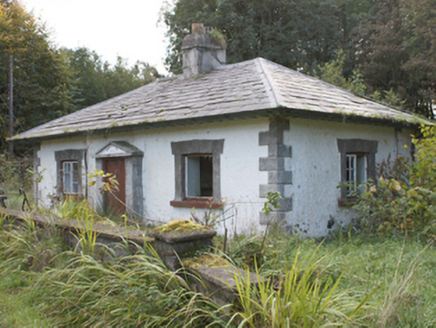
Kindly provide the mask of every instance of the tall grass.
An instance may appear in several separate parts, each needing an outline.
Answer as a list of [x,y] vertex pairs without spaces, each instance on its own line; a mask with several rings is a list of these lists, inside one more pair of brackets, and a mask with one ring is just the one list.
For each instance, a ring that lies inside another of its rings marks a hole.
[[316,253],[317,249],[311,254],[307,254],[303,261],[305,269],[301,270],[298,251],[290,270],[281,273],[278,279],[268,278],[264,280],[256,266],[256,274],[258,282],[258,286],[253,286],[249,275],[236,274],[235,279],[238,292],[238,299],[241,306],[241,310],[234,314],[231,321],[238,322],[238,327],[319,327],[343,325],[352,322],[353,317],[357,315],[365,306],[372,293],[364,296],[351,296],[351,291],[338,289],[342,277],[334,281],[330,275],[325,275],[324,271],[319,269],[319,264],[324,258],[317,259]]
[[37,287],[44,290],[47,302],[46,313],[58,318],[58,325],[71,325],[99,327],[134,327],[138,326],[155,327],[205,327],[209,325],[223,324],[218,307],[202,295],[191,291],[186,280],[174,272],[169,271],[155,255],[148,255],[144,253],[139,255],[124,257],[110,264],[97,261],[92,257],[83,253],[74,257],[62,268],[48,270],[38,282]]
[[288,326],[303,327],[331,326],[400,327],[420,326],[429,327],[436,325],[436,279],[434,272],[436,261],[434,246],[425,244],[418,238],[374,238],[362,235],[338,235],[326,241],[290,236],[273,229],[266,239],[252,237],[240,238],[231,245],[230,255],[239,254],[233,258],[243,267],[244,261],[255,264],[258,257],[251,256],[258,245],[264,242],[265,247],[261,254],[261,265],[252,267],[258,277],[266,277],[253,289],[246,277],[236,276],[239,294],[237,303],[220,308],[206,297],[191,290],[186,276],[168,270],[152,250],[139,248],[135,255],[103,262],[92,257],[92,252],[74,252],[65,250],[62,239],[54,228],[40,229],[30,222],[14,230],[4,221],[0,229],[0,292],[14,307],[0,300],[0,311],[7,308],[8,316],[0,316],[0,326],[33,326],[18,319],[21,308],[26,309],[27,316],[36,322],[35,326],[106,327],[113,326],[134,327],[138,326],[155,327],[220,327],[225,326],[284,327]]
[[[34,316],[41,319],[50,317],[51,326],[134,327],[138,326],[155,327],[190,327],[223,326],[224,322],[220,308],[204,296],[192,291],[183,276],[171,271],[166,268],[153,249],[142,249],[136,255],[113,259],[108,262],[98,261],[88,253],[68,251],[64,249],[60,236],[56,236],[55,230],[38,228],[31,224],[26,224],[18,229],[0,229],[0,277],[12,277],[16,285],[8,288],[18,288],[35,302]],[[9,319],[4,325],[19,322],[14,319]]]

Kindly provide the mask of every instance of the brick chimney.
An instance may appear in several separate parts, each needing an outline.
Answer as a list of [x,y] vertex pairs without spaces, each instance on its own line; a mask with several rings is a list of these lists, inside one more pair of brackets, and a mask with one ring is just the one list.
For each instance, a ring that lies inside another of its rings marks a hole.
[[184,38],[182,45],[183,57],[183,70],[185,78],[204,74],[221,65],[225,64],[226,58],[226,43],[224,39],[220,39],[213,37],[209,31],[206,30],[202,23],[194,23],[192,26],[192,33]]

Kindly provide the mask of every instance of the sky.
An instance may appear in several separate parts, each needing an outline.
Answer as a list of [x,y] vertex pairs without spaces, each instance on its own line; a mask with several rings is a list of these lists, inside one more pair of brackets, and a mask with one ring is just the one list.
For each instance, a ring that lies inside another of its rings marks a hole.
[[105,60],[114,65],[118,55],[128,60],[128,65],[132,65],[138,60],[146,62],[156,67],[161,74],[168,74],[163,65],[167,44],[165,33],[166,29],[163,23],[158,24],[159,13],[165,0],[42,0],[20,0],[27,10],[46,24],[52,39],[57,45],[73,49],[80,47],[86,47],[93,50]]

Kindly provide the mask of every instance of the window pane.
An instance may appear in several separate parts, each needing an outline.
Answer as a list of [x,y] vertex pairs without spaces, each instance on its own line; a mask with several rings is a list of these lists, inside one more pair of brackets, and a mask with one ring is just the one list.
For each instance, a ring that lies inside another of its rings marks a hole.
[[200,178],[201,196],[206,197],[212,197],[213,195],[213,165],[212,156],[203,156],[201,157],[200,158]]
[[186,197],[201,197],[200,178],[200,157],[195,157],[186,157]]
[[186,171],[185,183],[186,197],[213,197],[213,164],[212,156],[205,155],[203,156],[185,156],[185,173]]
[[355,191],[356,175],[356,155],[352,154],[353,155],[346,155],[346,182],[352,186],[347,186],[348,195],[351,195],[352,191]]
[[[366,155],[359,155],[361,156],[357,156],[357,169],[356,176],[357,186],[361,186],[363,184],[367,181],[367,159]],[[365,191],[365,187],[363,186],[357,190],[357,192],[362,193]]]
[[367,181],[367,169],[366,156],[362,155],[357,157],[357,180],[358,184],[361,184]]
[[78,168],[79,170],[78,162],[76,161],[67,161],[62,163],[63,171],[62,181],[63,185],[63,190],[64,194],[78,193],[79,191],[79,173]]

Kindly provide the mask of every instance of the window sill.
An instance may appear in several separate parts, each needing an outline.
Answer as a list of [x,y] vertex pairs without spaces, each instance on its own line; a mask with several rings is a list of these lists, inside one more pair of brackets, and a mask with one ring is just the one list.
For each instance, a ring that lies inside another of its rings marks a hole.
[[339,199],[338,201],[338,205],[339,207],[343,207],[348,208],[354,206],[357,201],[357,197],[349,197],[345,199]]
[[212,201],[208,199],[203,200],[201,199],[185,199],[187,200],[175,201],[177,200],[170,201],[170,205],[174,207],[196,208],[215,209],[219,209],[223,207],[223,203],[215,201]]

